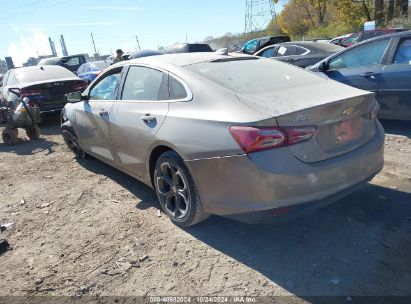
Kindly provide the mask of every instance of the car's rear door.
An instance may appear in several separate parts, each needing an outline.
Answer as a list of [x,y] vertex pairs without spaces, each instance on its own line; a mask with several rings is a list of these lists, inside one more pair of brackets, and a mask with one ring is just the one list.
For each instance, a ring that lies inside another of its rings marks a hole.
[[383,70],[377,98],[381,106],[380,117],[399,119],[406,119],[411,120],[411,35],[400,38],[398,37],[393,45],[392,49]]
[[345,52],[334,57],[328,62],[328,70],[324,72],[328,77],[351,86],[377,93],[383,67],[383,62],[388,53],[390,42],[391,40],[388,38],[365,44],[350,49]]
[[83,101],[83,106],[76,111],[76,122],[74,125],[75,131],[81,146],[84,150],[109,163],[114,163],[114,152],[110,141],[109,124],[113,104],[117,94],[120,83],[122,67],[113,69],[106,72],[90,89],[88,95],[88,101]]
[[145,164],[149,147],[152,142],[155,135],[165,120],[169,108],[168,93],[168,74],[159,70],[144,66],[132,65],[128,69],[122,82],[120,97],[114,104],[111,111],[110,120],[110,133],[113,146],[115,150],[115,156],[117,165],[127,171],[138,176],[144,176],[146,168]]

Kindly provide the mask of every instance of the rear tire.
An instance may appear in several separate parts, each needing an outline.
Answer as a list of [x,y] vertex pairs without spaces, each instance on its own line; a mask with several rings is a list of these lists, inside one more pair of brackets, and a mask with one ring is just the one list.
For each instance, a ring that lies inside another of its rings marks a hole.
[[175,224],[181,227],[188,227],[196,224],[211,216],[204,211],[199,195],[193,180],[181,157],[175,151],[170,151],[162,154],[157,161],[154,173],[154,184],[156,193],[161,206],[163,210]]
[[82,159],[86,158],[87,154],[82,150],[76,137],[71,131],[67,129],[63,129],[62,132],[63,138],[66,144],[71,151],[75,154],[76,158],[81,159]]
[[2,135],[3,142],[8,145],[11,146],[16,144],[18,140],[18,130],[17,128],[13,129],[9,129],[7,128],[3,130]]
[[41,134],[40,129],[36,124],[34,127],[32,127],[26,128],[26,134],[29,138],[31,140],[35,140],[39,139]]

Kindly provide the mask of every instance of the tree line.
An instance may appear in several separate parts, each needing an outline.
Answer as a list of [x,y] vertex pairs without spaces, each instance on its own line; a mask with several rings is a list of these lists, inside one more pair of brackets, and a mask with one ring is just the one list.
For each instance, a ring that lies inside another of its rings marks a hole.
[[[281,12],[270,24],[267,29],[272,35],[281,32],[289,35],[293,37],[298,37],[306,35],[311,36],[333,36],[345,33],[361,30],[364,22],[375,20],[377,25],[381,27],[391,26],[396,24],[403,25],[407,25],[408,20],[409,0],[289,0],[284,6]],[[280,0],[272,0],[277,4]]]

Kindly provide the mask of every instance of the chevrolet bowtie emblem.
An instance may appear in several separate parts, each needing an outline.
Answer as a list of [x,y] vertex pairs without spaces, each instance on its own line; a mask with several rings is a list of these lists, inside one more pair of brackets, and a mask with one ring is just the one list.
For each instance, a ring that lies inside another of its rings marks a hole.
[[351,107],[347,107],[343,112],[342,114],[345,116],[347,116],[351,115],[354,111],[355,110]]

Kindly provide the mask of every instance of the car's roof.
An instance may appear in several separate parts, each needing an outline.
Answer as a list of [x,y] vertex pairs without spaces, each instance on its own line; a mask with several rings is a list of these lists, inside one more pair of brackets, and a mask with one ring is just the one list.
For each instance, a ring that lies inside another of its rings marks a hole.
[[156,65],[161,64],[178,66],[181,67],[198,63],[205,62],[232,60],[251,59],[249,58],[258,59],[258,57],[240,54],[232,53],[228,55],[220,55],[214,52],[200,52],[196,53],[186,53],[168,54],[157,56],[144,57],[121,62],[115,65],[129,65],[135,63],[140,63]]
[[398,37],[407,36],[411,35],[411,31],[409,30],[407,31],[397,32],[389,34],[383,35],[365,40],[361,42],[350,47],[350,48],[357,47],[364,44],[370,43],[374,41],[378,41],[382,39],[385,39],[394,37]]

